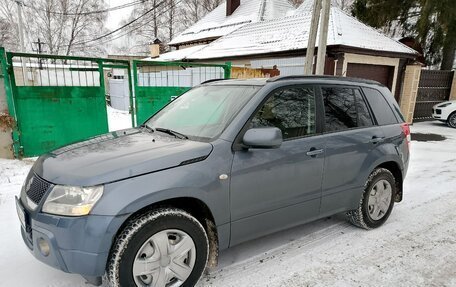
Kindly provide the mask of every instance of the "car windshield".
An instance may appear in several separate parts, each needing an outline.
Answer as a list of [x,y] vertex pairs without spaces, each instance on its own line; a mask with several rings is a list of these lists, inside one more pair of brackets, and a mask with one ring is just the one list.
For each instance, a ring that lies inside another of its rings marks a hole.
[[260,87],[256,86],[203,86],[192,89],[175,100],[156,114],[146,122],[146,126],[159,131],[167,130],[184,136],[194,140],[209,140],[215,138],[221,134],[241,109],[253,96],[258,91]]

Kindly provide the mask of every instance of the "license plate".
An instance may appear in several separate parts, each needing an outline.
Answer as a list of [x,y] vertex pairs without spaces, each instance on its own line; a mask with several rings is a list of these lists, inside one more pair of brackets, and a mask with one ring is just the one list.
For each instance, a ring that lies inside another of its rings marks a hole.
[[16,208],[19,219],[21,224],[24,229],[26,229],[26,220],[24,211],[21,205],[20,204],[18,199],[16,197]]

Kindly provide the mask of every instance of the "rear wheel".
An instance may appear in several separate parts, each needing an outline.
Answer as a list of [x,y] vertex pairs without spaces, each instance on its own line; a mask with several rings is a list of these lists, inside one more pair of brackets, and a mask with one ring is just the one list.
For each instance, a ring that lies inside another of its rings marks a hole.
[[202,225],[191,215],[179,209],[166,208],[153,211],[145,214],[131,221],[117,239],[111,255],[107,271],[109,286],[160,287],[194,286],[200,278],[206,266],[208,258],[208,241],[206,233]]
[[455,128],[456,128],[456,112],[454,112],[448,117],[448,121],[447,122],[450,127]]
[[347,212],[347,217],[352,224],[365,229],[371,229],[379,227],[386,222],[392,211],[394,204],[394,200],[396,193],[396,188],[395,179],[392,173],[388,169],[380,168],[375,170],[369,177],[366,183],[364,192],[357,209]]

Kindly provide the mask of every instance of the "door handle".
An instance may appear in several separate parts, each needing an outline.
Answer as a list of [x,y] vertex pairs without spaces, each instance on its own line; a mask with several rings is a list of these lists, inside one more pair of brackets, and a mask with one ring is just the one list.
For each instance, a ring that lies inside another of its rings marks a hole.
[[309,152],[305,153],[308,155],[306,156],[316,157],[318,155],[323,153],[324,151],[325,150],[321,149],[312,148]]
[[370,143],[375,144],[381,143],[385,141],[385,137],[380,137],[374,136],[370,141]]

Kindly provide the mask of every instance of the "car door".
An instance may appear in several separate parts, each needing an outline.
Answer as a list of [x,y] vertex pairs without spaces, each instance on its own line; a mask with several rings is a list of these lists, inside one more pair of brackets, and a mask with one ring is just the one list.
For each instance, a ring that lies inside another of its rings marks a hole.
[[376,150],[384,140],[384,134],[381,128],[374,125],[372,114],[359,87],[353,86],[322,86],[321,90],[325,114],[325,123],[324,127],[326,136],[324,174],[322,188],[322,197],[321,210],[322,216],[329,215],[352,208],[356,208],[361,197],[366,178],[370,172],[371,159]]
[[313,86],[291,86],[280,88],[272,92],[254,114],[244,130],[251,128],[270,127],[278,127],[282,132],[284,141],[280,148],[272,149],[236,149],[232,166],[230,190],[231,194],[231,246],[235,244],[305,222],[318,216],[320,206],[321,186],[324,157],[324,139],[319,135],[321,127],[318,120],[317,111],[321,109],[321,103]]

